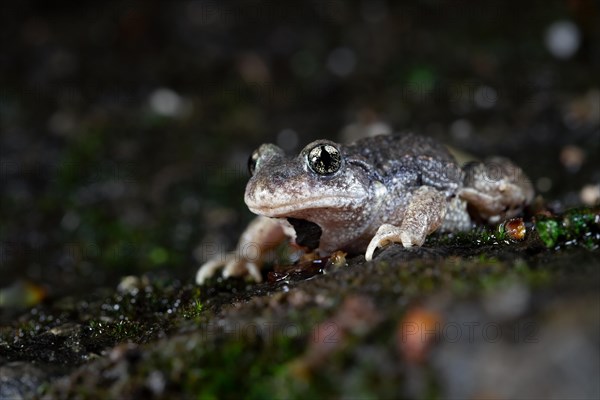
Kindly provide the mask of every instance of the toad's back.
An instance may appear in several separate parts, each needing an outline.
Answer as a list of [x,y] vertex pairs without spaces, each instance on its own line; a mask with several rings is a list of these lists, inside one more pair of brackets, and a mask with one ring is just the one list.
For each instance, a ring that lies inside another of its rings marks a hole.
[[388,187],[401,186],[405,189],[427,185],[443,191],[448,195],[453,194],[462,184],[464,177],[463,172],[445,146],[430,138],[410,134],[405,136],[391,135],[383,135],[362,139],[348,146],[348,153],[359,155],[371,166],[374,177]]

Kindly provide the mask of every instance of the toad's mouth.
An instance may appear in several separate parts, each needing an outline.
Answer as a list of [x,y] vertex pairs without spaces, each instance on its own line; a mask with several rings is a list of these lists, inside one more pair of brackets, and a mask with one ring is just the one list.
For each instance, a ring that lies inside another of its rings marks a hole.
[[335,210],[346,210],[353,205],[357,205],[364,198],[357,196],[340,196],[338,195],[309,200],[298,200],[280,204],[271,204],[267,205],[254,202],[248,199],[245,199],[247,206],[253,213],[269,217],[291,217],[304,215],[309,211],[326,209],[330,212],[335,212]]
[[319,247],[319,241],[322,234],[322,229],[318,224],[308,221],[300,219],[293,218],[289,217],[291,218],[287,218],[288,222],[293,226],[296,233],[296,238],[295,240],[298,245],[308,247],[311,251]]

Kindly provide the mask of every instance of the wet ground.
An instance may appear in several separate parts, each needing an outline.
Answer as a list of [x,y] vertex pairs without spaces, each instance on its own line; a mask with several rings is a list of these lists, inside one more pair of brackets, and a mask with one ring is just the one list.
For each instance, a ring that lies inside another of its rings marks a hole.
[[[323,397],[494,398],[600,398],[600,209],[600,76],[600,37],[597,1],[513,3],[421,1],[408,6],[379,2],[272,3],[148,2],[91,3],[62,1],[51,7],[36,0],[1,6],[0,93],[0,398],[238,397],[265,398]],[[382,250],[371,264],[361,256],[266,270],[264,284],[215,278],[202,288],[192,283],[199,263],[217,251],[230,250],[251,216],[242,202],[248,154],[261,143],[273,141],[292,153],[320,136],[343,141],[371,133],[409,130],[432,136],[478,157],[499,153],[515,160],[530,176],[539,196],[521,223],[481,228],[467,234],[431,236],[423,248],[407,251],[394,244]]]

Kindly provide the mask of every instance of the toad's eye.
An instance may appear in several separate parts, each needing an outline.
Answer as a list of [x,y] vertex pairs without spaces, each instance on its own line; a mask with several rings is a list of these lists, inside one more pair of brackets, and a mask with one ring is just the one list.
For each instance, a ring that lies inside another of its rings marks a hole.
[[258,160],[260,156],[259,151],[255,150],[250,156],[248,160],[248,170],[251,176],[254,175]]
[[341,155],[338,149],[332,145],[328,144],[319,144],[312,148],[307,155],[309,167],[316,173],[320,175],[329,175],[339,171],[341,164]]

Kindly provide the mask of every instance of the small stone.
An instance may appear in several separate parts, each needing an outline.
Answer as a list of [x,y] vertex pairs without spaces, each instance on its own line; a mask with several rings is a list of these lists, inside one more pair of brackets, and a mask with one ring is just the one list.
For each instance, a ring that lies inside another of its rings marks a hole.
[[149,284],[147,278],[143,277],[142,278],[135,276],[124,276],[121,280],[117,287],[117,291],[122,294],[129,294],[133,296],[137,295],[141,289]]
[[526,227],[524,222],[522,218],[515,218],[508,220],[502,225],[505,233],[509,239],[516,241],[521,241],[525,239],[526,233]]
[[80,333],[82,329],[81,325],[72,322],[70,323],[66,323],[59,326],[53,328],[49,330],[49,334],[50,333],[56,336],[65,337],[74,335]]

